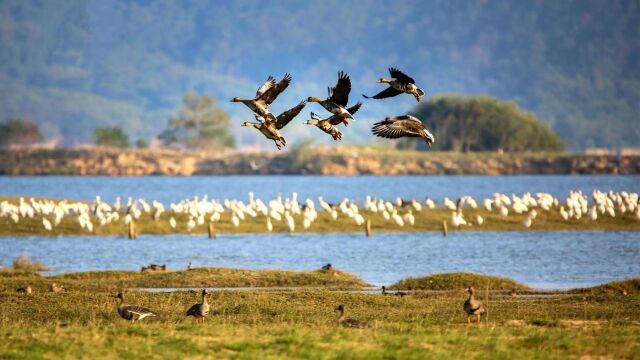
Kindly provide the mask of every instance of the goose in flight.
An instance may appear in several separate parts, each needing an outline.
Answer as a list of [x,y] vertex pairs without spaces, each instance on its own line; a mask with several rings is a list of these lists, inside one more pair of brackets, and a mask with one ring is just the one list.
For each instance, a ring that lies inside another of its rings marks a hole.
[[394,139],[404,137],[419,137],[423,138],[427,145],[431,147],[435,140],[433,135],[427,130],[422,122],[416,117],[409,115],[403,115],[405,116],[389,117],[382,121],[374,124],[371,131],[378,137]]
[[339,72],[336,86],[328,88],[328,98],[323,100],[323,99],[316,97],[308,97],[307,102],[316,102],[327,110],[335,115],[353,119],[353,114],[347,108],[349,94],[351,90],[351,81],[349,76],[343,72]]
[[242,123],[241,126],[250,126],[259,130],[265,137],[274,141],[279,151],[282,146],[286,146],[286,141],[282,135],[278,131],[285,127],[290,121],[298,115],[305,106],[307,102],[303,101],[296,106],[284,112],[277,117],[264,117],[256,116],[256,119],[263,120],[257,123],[247,122]]
[[230,102],[241,102],[251,109],[256,115],[264,118],[268,118],[275,122],[275,116],[268,111],[268,109],[271,104],[278,96],[281,93],[288,87],[292,79],[292,77],[287,73],[280,82],[276,83],[275,79],[271,75],[257,91],[254,99],[243,99],[239,97],[234,97]]
[[412,94],[419,103],[421,97],[425,95],[424,91],[415,85],[415,80],[394,67],[388,69],[393,80],[382,78],[378,79],[378,83],[385,83],[389,85],[388,88],[373,96],[369,96],[362,94],[364,98],[382,99],[396,96],[403,93]]
[[334,125],[331,121],[336,115],[326,119],[323,119],[315,113],[311,112],[311,120],[308,120],[304,123],[308,125],[313,125],[317,127],[324,132],[330,135],[335,141],[342,140],[342,134]]

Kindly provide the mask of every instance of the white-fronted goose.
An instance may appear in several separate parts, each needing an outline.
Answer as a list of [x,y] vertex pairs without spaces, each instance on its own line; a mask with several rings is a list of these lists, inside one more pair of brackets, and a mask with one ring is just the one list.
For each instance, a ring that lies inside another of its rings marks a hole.
[[424,139],[429,148],[435,140],[433,135],[427,130],[422,122],[416,117],[409,115],[403,115],[405,116],[389,117],[382,121],[374,124],[372,131],[376,136],[386,138],[394,139],[404,137],[420,137]]
[[146,307],[134,305],[128,305],[124,304],[124,296],[122,292],[120,292],[114,297],[120,299],[120,303],[117,309],[118,314],[124,319],[134,322],[137,320],[141,320],[147,317],[158,316],[152,311]]
[[364,98],[382,99],[396,96],[400,94],[405,93],[413,95],[419,103],[421,97],[425,95],[424,91],[415,85],[415,80],[394,67],[388,69],[393,80],[382,78],[378,79],[378,83],[385,83],[389,85],[388,88],[373,96],[369,96],[362,94]]
[[25,287],[21,287],[16,289],[17,292],[22,293],[31,294],[33,292],[31,286],[27,286]]
[[323,119],[315,113],[311,112],[311,120],[308,120],[304,123],[308,125],[313,125],[317,127],[324,132],[330,135],[336,141],[341,140],[343,134],[329,121],[334,117]]
[[51,293],[52,292],[56,293],[61,292],[64,290],[64,286],[60,284],[53,282],[50,286]]
[[202,294],[202,302],[195,304],[188,309],[185,316],[193,316],[196,320],[201,319],[204,323],[205,317],[209,314],[210,307],[206,300],[206,296],[208,295],[208,291],[206,289],[202,289],[201,296]]
[[286,146],[286,141],[282,135],[277,131],[284,127],[294,118],[298,115],[305,106],[305,101],[302,101],[295,107],[284,112],[274,119],[262,117],[262,122],[257,123],[245,122],[240,125],[243,126],[250,126],[259,130],[265,137],[274,141],[279,151],[282,146]]
[[477,323],[480,324],[481,316],[485,311],[483,304],[479,300],[475,299],[474,295],[474,291],[473,287],[468,287],[467,291],[469,295],[463,306],[464,310],[467,314],[467,322],[471,324],[471,317],[476,315],[477,319]]
[[337,322],[339,326],[341,325],[342,326],[354,328],[364,328],[368,326],[366,322],[359,320],[351,318],[346,318],[344,305],[340,304],[336,309],[337,312],[338,310],[338,318]]
[[[353,113],[349,110],[353,110],[353,107],[348,109],[347,108],[349,94],[351,90],[351,81],[348,75],[343,72],[338,72],[338,79],[336,84],[333,88],[329,87],[328,90],[328,98],[324,99],[316,97],[308,97],[307,102],[315,102],[321,105],[328,111],[338,116],[353,119]],[[356,111],[360,107],[357,106]]]
[[230,102],[240,102],[244,104],[252,110],[257,115],[264,118],[269,118],[275,121],[275,117],[267,110],[271,104],[277,97],[281,93],[288,87],[292,79],[290,75],[287,73],[280,82],[276,83],[274,77],[269,76],[267,80],[257,91],[254,99],[243,99],[239,97],[234,97]]

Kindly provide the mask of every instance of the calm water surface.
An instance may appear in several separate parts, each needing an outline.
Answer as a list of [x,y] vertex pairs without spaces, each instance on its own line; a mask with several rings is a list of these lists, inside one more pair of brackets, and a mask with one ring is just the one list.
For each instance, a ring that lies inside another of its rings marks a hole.
[[190,261],[195,266],[215,266],[254,269],[288,269],[295,270],[316,269],[327,263],[360,276],[368,282],[377,285],[389,284],[408,276],[417,276],[436,272],[469,271],[506,276],[537,288],[554,289],[587,286],[640,275],[640,232],[475,232],[454,233],[445,238],[436,233],[377,233],[370,240],[359,234],[294,234],[224,235],[215,240],[208,240],[205,235],[140,236],[138,240],[132,241],[122,237],[48,237],[0,238],[0,264],[9,265],[14,257],[24,254],[43,261],[57,273],[92,270],[121,269],[137,270],[150,262],[163,263],[174,269],[184,268]]
[[556,176],[538,175],[534,176],[370,176],[348,177],[324,176],[208,176],[186,177],[64,177],[58,176],[36,177],[14,177],[0,176],[0,195],[22,195],[89,200],[99,194],[104,200],[113,201],[116,196],[142,198],[169,203],[192,197],[207,195],[211,198],[246,199],[249,191],[264,199],[270,199],[281,193],[286,196],[296,191],[301,199],[322,196],[328,201],[336,202],[346,198],[362,200],[368,195],[386,199],[394,199],[399,196],[405,198],[422,198],[428,196],[440,201],[445,197],[456,198],[463,195],[470,195],[478,198],[489,197],[495,192],[522,194],[526,192],[548,192],[563,199],[571,189],[589,192],[593,189],[640,192],[640,176]]

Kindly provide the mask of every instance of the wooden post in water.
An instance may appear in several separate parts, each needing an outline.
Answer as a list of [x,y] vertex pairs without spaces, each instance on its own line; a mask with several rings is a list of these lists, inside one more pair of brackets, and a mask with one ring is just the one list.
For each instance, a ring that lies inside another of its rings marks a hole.
[[208,238],[210,239],[214,239],[216,238],[216,234],[213,222],[209,222],[208,229]]
[[446,220],[443,220],[442,225],[442,234],[445,238],[448,235],[447,222]]
[[365,222],[365,232],[367,237],[371,237],[372,233],[371,224],[371,220],[369,219],[368,218]]
[[128,235],[129,239],[134,240],[137,238],[137,230],[135,225],[135,221],[133,219],[129,222]]

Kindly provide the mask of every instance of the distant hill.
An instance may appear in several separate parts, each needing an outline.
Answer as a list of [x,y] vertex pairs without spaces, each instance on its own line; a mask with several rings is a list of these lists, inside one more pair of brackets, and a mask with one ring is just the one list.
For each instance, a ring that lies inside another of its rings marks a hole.
[[[269,74],[279,77],[288,71],[295,77],[290,89],[273,105],[276,114],[309,95],[324,96],[327,86],[334,84],[337,70],[347,70],[354,82],[353,102],[362,93],[373,93],[381,88],[375,81],[390,66],[397,66],[417,79],[431,95],[441,93],[485,94],[511,100],[544,120],[565,139],[569,149],[603,146],[640,146],[640,2],[591,0],[526,2],[509,0],[409,1],[344,1],[322,2],[279,1],[119,1],[93,0],[59,1],[7,0],[0,2],[0,121],[13,117],[30,118],[39,124],[45,137],[60,136],[66,145],[89,141],[96,127],[123,126],[133,140],[157,135],[180,104],[181,98],[190,89],[213,96],[231,113],[234,125],[252,118],[247,108],[225,101],[234,96],[251,96]],[[345,142],[364,143],[372,140],[369,128],[373,120],[408,112],[416,103],[409,95],[380,101],[365,100],[357,122],[345,131]],[[329,143],[311,127],[296,124],[283,130],[290,142],[313,136]],[[268,145],[256,132],[234,126],[238,143]],[[303,114],[311,110],[322,113],[323,109],[310,104]]]

